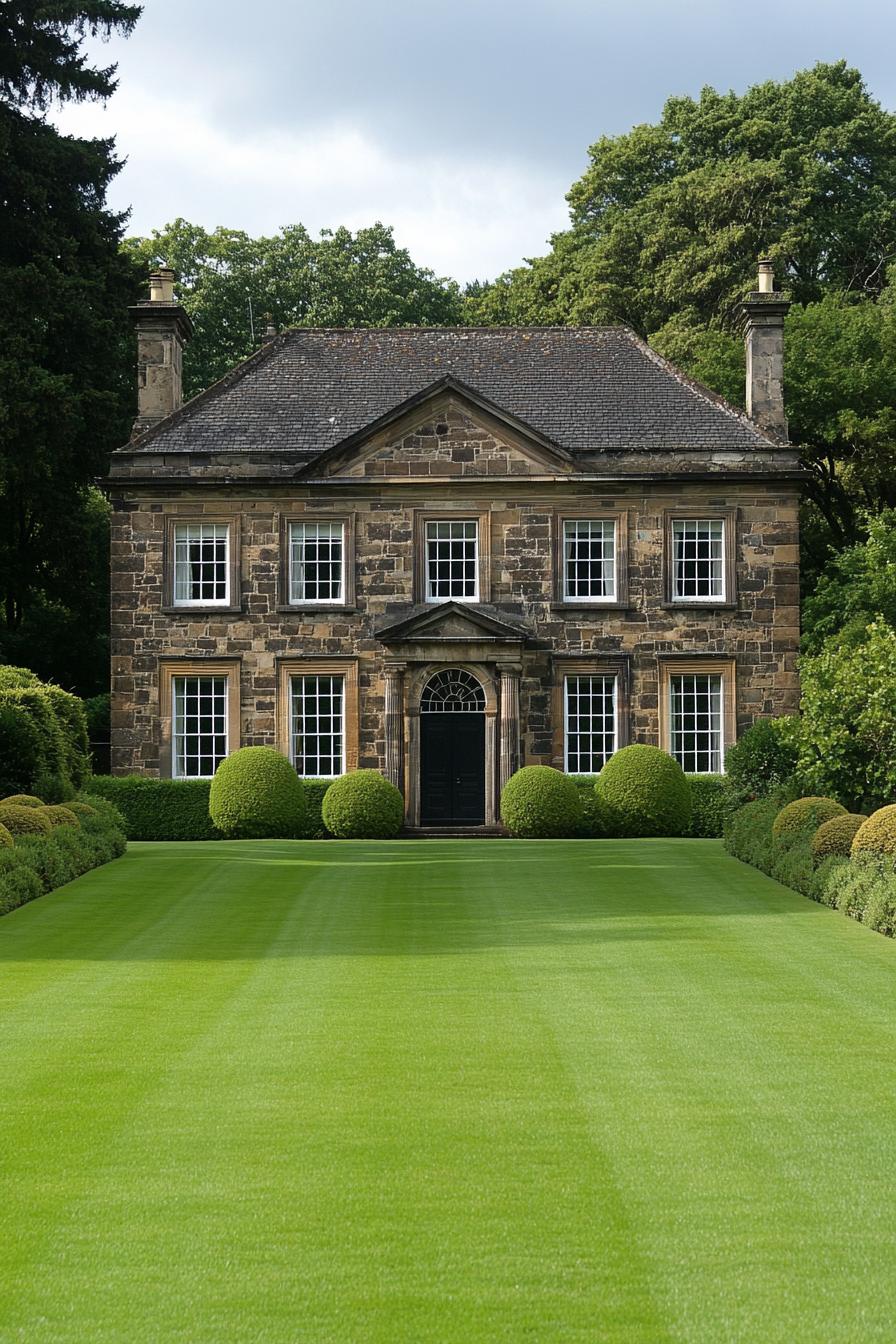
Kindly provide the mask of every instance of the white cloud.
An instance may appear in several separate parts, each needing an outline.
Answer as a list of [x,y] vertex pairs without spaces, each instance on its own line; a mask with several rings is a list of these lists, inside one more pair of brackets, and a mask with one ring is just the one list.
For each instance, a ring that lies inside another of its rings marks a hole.
[[238,133],[212,124],[203,105],[159,96],[125,85],[105,109],[95,105],[68,106],[57,113],[57,124],[72,135],[116,136],[119,155],[128,159],[109,196],[114,209],[133,208],[128,232],[142,234],[179,216],[212,228],[220,224],[254,233],[271,233],[282,225],[301,222],[312,231],[342,225],[355,229],[379,219],[394,226],[398,243],[408,248],[416,262],[462,281],[493,276],[524,258],[545,251],[548,234],[566,225],[565,179],[530,164],[402,155],[359,128],[334,122],[311,130],[249,128]]

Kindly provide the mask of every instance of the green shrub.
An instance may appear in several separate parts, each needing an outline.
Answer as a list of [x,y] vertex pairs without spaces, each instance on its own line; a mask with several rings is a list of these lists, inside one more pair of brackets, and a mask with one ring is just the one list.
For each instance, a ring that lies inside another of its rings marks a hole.
[[807,834],[799,834],[774,842],[771,858],[770,874],[777,881],[806,896],[814,899],[815,885],[815,868],[811,844],[811,837]]
[[404,802],[401,792],[376,770],[363,769],[348,773],[333,781],[327,790],[323,800],[322,815],[325,826],[336,837],[346,839],[392,838],[401,828],[404,816]]
[[89,804],[76,799],[69,802],[64,805],[66,808],[80,818],[98,815],[97,809]]
[[776,799],[760,799],[742,806],[726,820],[724,832],[725,848],[735,857],[767,872],[771,871],[774,845],[772,831],[774,820],[780,809]]
[[725,761],[726,774],[734,791],[749,796],[764,797],[795,775],[798,760],[800,721],[795,716],[757,719],[727,751]]
[[41,685],[40,678],[34,672],[27,668],[2,664],[0,668],[0,691],[3,691]]
[[21,706],[5,701],[0,693],[0,794],[15,793],[21,790],[31,788],[41,771],[44,757],[39,732],[31,717]]
[[38,876],[46,893],[64,885],[73,879],[77,874],[70,859],[54,842],[54,836],[44,837],[28,836],[20,839],[17,848],[23,860]]
[[23,865],[0,876],[0,914],[5,914],[43,895],[44,889],[40,878],[30,867]]
[[71,827],[58,827],[53,830],[51,842],[57,845],[62,853],[71,862],[73,878],[80,875],[97,865],[91,844],[90,837]]
[[691,791],[691,821],[688,833],[693,838],[718,838],[722,836],[726,817],[730,809],[730,792],[726,777],[719,775],[686,775]]
[[813,834],[822,823],[835,817],[846,815],[846,809],[833,799],[815,796],[801,798],[787,804],[778,812],[773,825],[773,835],[776,840],[804,833]]
[[209,815],[210,780],[162,780],[139,775],[120,777],[94,776],[89,784],[91,804],[97,796],[113,803],[124,817],[127,836],[129,840],[191,841],[223,839],[222,834],[214,825]]
[[865,820],[855,836],[851,848],[851,855],[855,857],[865,854],[884,856],[896,856],[896,805],[889,805],[878,810]]
[[0,848],[12,848],[15,843],[12,834],[5,825],[0,824]]
[[867,819],[864,815],[858,814],[846,813],[834,817],[822,823],[815,832],[812,839],[812,850],[816,863],[827,857],[836,856],[849,857],[855,835]]
[[571,777],[551,767],[539,765],[521,767],[508,781],[501,795],[500,804],[501,820],[513,835],[525,838],[565,837],[575,834],[582,821],[582,807],[579,789]]
[[212,820],[221,832],[230,838],[294,838],[301,832],[305,811],[304,788],[293,767],[285,757],[271,747],[246,747],[237,750],[221,762],[212,781],[209,796],[209,812]]
[[59,726],[62,746],[62,773],[74,789],[81,787],[91,776],[91,762],[86,713],[84,703],[80,698],[53,684],[46,684],[43,689]]
[[334,781],[329,779],[303,778],[302,782],[305,792],[306,809],[299,837],[303,839],[320,839],[331,838],[322,817],[322,810],[324,798],[329,788]]
[[[82,829],[87,830],[98,828],[117,831],[126,837],[127,829],[126,820],[120,809],[107,799],[91,792],[82,791],[77,801],[88,806],[92,815],[81,813]],[[96,781],[91,779],[91,790]]]
[[691,791],[686,777],[679,764],[668,754],[655,747],[637,743],[617,751],[604,766],[597,780],[596,793],[602,813],[606,815],[614,833],[621,836],[678,836],[686,833],[691,821]]
[[10,804],[20,806],[36,807],[37,808],[45,806],[43,800],[33,795],[20,793],[11,795],[3,798],[0,802],[1,805]]
[[830,856],[819,863],[816,869],[814,899],[828,906],[836,907],[838,894],[844,877],[851,868],[849,859],[838,856]]
[[4,825],[14,837],[21,835],[31,834],[46,835],[51,831],[51,821],[43,815],[43,809],[5,804],[0,804],[0,824]]
[[49,821],[52,826],[66,825],[80,827],[80,821],[75,812],[69,806],[59,804],[43,806],[37,811]]
[[601,810],[595,789],[598,775],[569,775],[568,777],[574,784],[578,793],[581,807],[581,818],[574,833],[578,838],[606,838],[611,834],[609,820]]

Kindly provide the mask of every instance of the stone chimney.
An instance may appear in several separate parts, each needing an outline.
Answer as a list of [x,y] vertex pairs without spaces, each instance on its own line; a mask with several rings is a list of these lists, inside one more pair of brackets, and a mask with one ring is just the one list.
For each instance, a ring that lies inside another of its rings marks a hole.
[[743,318],[746,353],[746,406],[748,414],[761,428],[787,443],[788,430],[783,397],[783,334],[784,320],[790,305],[781,292],[775,291],[772,264],[768,258],[760,258],[757,290],[749,293],[741,308]]
[[166,267],[160,267],[150,275],[150,298],[129,307],[129,312],[137,330],[137,377],[138,413],[132,431],[133,438],[158,424],[182,405],[182,352],[193,333],[193,325],[185,310],[174,298],[174,272]]

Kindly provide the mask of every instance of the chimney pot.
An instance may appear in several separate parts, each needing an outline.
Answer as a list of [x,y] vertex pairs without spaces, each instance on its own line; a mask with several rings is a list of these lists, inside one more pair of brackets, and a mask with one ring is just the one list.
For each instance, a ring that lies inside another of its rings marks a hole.
[[774,292],[774,277],[772,263],[770,258],[759,258],[758,273],[758,292],[763,293],[770,293]]
[[150,301],[153,302],[170,304],[174,302],[174,271],[167,267],[161,267],[150,274]]

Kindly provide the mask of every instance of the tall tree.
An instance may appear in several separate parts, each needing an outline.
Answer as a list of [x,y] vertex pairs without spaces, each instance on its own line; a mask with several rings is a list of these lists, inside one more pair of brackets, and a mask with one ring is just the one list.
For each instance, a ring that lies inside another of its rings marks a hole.
[[862,509],[888,506],[896,499],[896,438],[892,292],[888,287],[890,266],[896,254],[896,117],[871,98],[858,72],[841,63],[817,65],[785,82],[762,82],[741,95],[704,88],[699,98],[670,98],[657,125],[642,125],[619,137],[604,137],[591,147],[588,170],[570,191],[571,229],[554,236],[549,254],[467,293],[467,319],[474,323],[628,323],[686,370],[736,402],[743,401],[743,347],[737,330],[739,301],[755,283],[757,256],[771,255],[778,282],[796,302],[787,325],[785,391],[793,436],[809,472],[806,572],[809,582],[829,549],[851,543],[860,533]]
[[126,240],[125,248],[144,269],[165,260],[178,274],[178,294],[195,323],[195,334],[185,353],[185,392],[190,397],[223,375],[257,346],[268,313],[277,326],[393,326],[444,325],[462,321],[462,303],[458,286],[415,264],[407,251],[397,246],[391,229],[380,223],[353,233],[345,228],[326,230],[315,240],[301,224],[284,227],[273,236],[253,238],[241,231],[219,228],[209,232],[180,218],[149,237]]
[[97,573],[104,551],[102,511],[90,482],[105,469],[108,453],[126,438],[131,405],[130,340],[125,307],[136,294],[136,272],[119,248],[124,219],[105,208],[106,189],[120,167],[112,140],[82,140],[62,135],[45,119],[52,100],[106,98],[115,90],[114,67],[92,67],[81,48],[84,37],[131,32],[140,8],[110,0],[46,4],[31,1],[0,5],[0,529],[0,657],[32,648],[44,650],[42,672],[88,692],[99,689],[105,675],[104,630],[97,627]]

